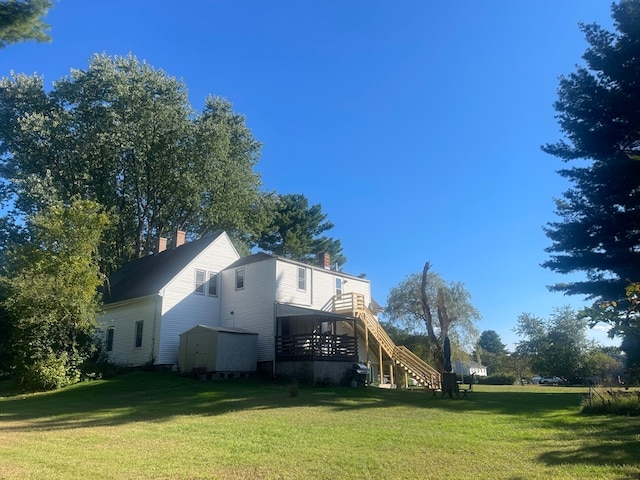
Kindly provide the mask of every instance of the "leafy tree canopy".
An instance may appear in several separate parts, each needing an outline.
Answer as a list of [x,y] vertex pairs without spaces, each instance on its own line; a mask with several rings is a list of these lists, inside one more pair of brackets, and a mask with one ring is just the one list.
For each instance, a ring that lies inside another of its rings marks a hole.
[[441,371],[444,363],[443,346],[445,337],[449,336],[453,347],[464,350],[463,346],[476,344],[478,333],[475,323],[481,319],[481,315],[471,303],[471,295],[461,282],[446,282],[437,274],[429,271],[430,266],[427,261],[422,274],[412,274],[399,284],[392,288],[387,299],[385,314],[390,323],[402,326],[416,333],[427,331],[428,345],[432,364]]
[[42,208],[42,197],[31,193],[39,189],[66,202],[77,196],[98,202],[117,216],[107,235],[111,242],[104,245],[105,272],[111,271],[132,259],[153,252],[159,238],[180,229],[195,237],[211,230],[224,229],[236,237],[259,232],[264,224],[264,202],[259,190],[261,185],[259,175],[253,171],[260,155],[260,146],[246,126],[244,117],[233,112],[230,103],[223,99],[208,97],[202,114],[195,114],[188,103],[184,84],[132,56],[114,57],[94,55],[87,70],[72,70],[71,75],[56,82],[51,92],[45,92],[42,77],[18,75],[0,80],[0,173],[5,181],[5,194],[13,194],[17,212],[32,214]]
[[5,48],[7,45],[28,40],[35,40],[41,42],[46,42],[51,40],[50,36],[44,32],[50,27],[43,22],[41,18],[46,15],[51,6],[51,0],[5,0],[0,2],[0,48]]
[[586,375],[582,368],[584,357],[588,350],[589,345],[586,338],[586,331],[587,325],[577,312],[567,306],[555,309],[549,320],[544,319],[525,313],[520,315],[514,330],[522,339],[517,345],[516,350],[517,354],[531,358],[531,364],[534,372],[543,375],[550,375],[568,378],[574,378]]
[[37,214],[27,218],[26,230],[28,234],[23,243],[8,250],[7,261],[2,281],[7,296],[2,305],[11,321],[12,349],[17,380],[26,388],[35,389],[59,388],[80,380],[82,364],[92,352],[92,339],[96,326],[95,321],[99,312],[99,298],[96,288],[104,282],[99,270],[98,248],[104,231],[109,223],[108,216],[97,202],[75,198],[68,204],[54,202]]

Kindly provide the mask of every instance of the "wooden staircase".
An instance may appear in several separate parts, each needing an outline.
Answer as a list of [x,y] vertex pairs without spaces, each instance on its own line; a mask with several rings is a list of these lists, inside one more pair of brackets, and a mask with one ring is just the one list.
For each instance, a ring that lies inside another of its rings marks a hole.
[[334,296],[327,309],[335,313],[346,315],[360,319],[365,333],[365,338],[372,336],[379,345],[382,359],[382,352],[389,358],[394,365],[398,365],[421,385],[434,390],[441,388],[441,376],[439,372],[404,346],[397,346],[382,327],[375,316],[365,304],[364,295],[355,293],[348,293]]

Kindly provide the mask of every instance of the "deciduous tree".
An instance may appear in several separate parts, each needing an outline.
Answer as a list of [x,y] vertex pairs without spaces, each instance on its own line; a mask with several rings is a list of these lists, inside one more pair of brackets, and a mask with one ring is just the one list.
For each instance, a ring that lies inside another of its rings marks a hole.
[[401,325],[416,331],[426,331],[428,340],[427,348],[432,365],[443,372],[444,360],[443,347],[445,337],[450,337],[453,352],[456,348],[462,349],[466,345],[475,345],[478,333],[475,323],[482,317],[470,301],[470,294],[461,282],[446,282],[438,275],[430,271],[430,264],[426,261],[422,274],[412,274],[390,291],[385,310],[385,315],[391,323]]
[[587,325],[577,312],[567,306],[560,308],[556,308],[548,320],[525,313],[519,316],[514,330],[522,339],[517,345],[516,354],[530,358],[532,367],[535,373],[575,379],[584,375],[583,367],[584,357],[588,351],[588,343],[586,337],[586,331]]
[[71,75],[55,83],[52,91],[46,93],[42,78],[18,74],[0,81],[0,135],[1,173],[15,197],[15,205],[21,213],[34,213],[41,207],[37,198],[27,195],[33,183],[49,182],[62,200],[66,201],[75,196],[96,201],[117,215],[118,221],[111,226],[105,251],[106,271],[116,268],[129,260],[152,252],[157,244],[157,239],[179,229],[196,236],[210,230],[226,229],[231,233],[256,233],[263,225],[261,217],[260,177],[254,170],[260,154],[260,146],[246,126],[244,117],[233,112],[230,103],[220,98],[207,98],[202,114],[195,114],[189,104],[185,84],[132,56],[114,57],[94,55],[87,70],[72,70]]
[[45,389],[58,388],[79,381],[83,362],[92,352],[93,344],[92,339],[99,310],[97,287],[104,282],[98,264],[98,247],[104,230],[108,223],[108,216],[96,202],[75,198],[68,204],[56,202],[27,220],[28,237],[25,242],[9,250],[7,265],[2,279],[7,292],[3,305],[10,318],[12,329],[12,349],[16,378],[22,386],[32,389]]

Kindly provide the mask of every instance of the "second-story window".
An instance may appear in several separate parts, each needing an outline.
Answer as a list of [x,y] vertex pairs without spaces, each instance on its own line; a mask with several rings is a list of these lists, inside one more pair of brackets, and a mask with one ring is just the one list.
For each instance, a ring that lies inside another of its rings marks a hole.
[[307,285],[307,272],[306,268],[302,267],[299,267],[298,270],[297,286],[298,290],[302,291],[306,291]]
[[343,292],[343,282],[342,278],[338,277],[336,277],[335,286],[335,294],[337,295],[341,295]]
[[235,276],[236,290],[239,290],[244,289],[245,275],[245,270],[244,268],[240,268],[235,270]]
[[215,273],[210,272],[209,274],[208,287],[208,295],[213,296],[217,296],[217,281],[218,275]]
[[206,272],[203,270],[196,270],[195,273],[195,290],[194,288],[195,293],[204,294],[205,292]]

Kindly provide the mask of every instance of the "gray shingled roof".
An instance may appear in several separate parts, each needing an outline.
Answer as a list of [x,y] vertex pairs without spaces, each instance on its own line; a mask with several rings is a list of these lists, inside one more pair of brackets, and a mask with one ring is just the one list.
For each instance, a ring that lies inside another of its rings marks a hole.
[[212,235],[182,245],[178,247],[131,261],[112,274],[105,288],[102,301],[107,304],[156,294],[188,264],[217,239],[220,235]]
[[274,255],[262,252],[258,252],[260,253],[253,254],[239,259],[230,265],[225,268],[225,270],[237,268],[245,265],[258,262],[269,259],[281,258]]

